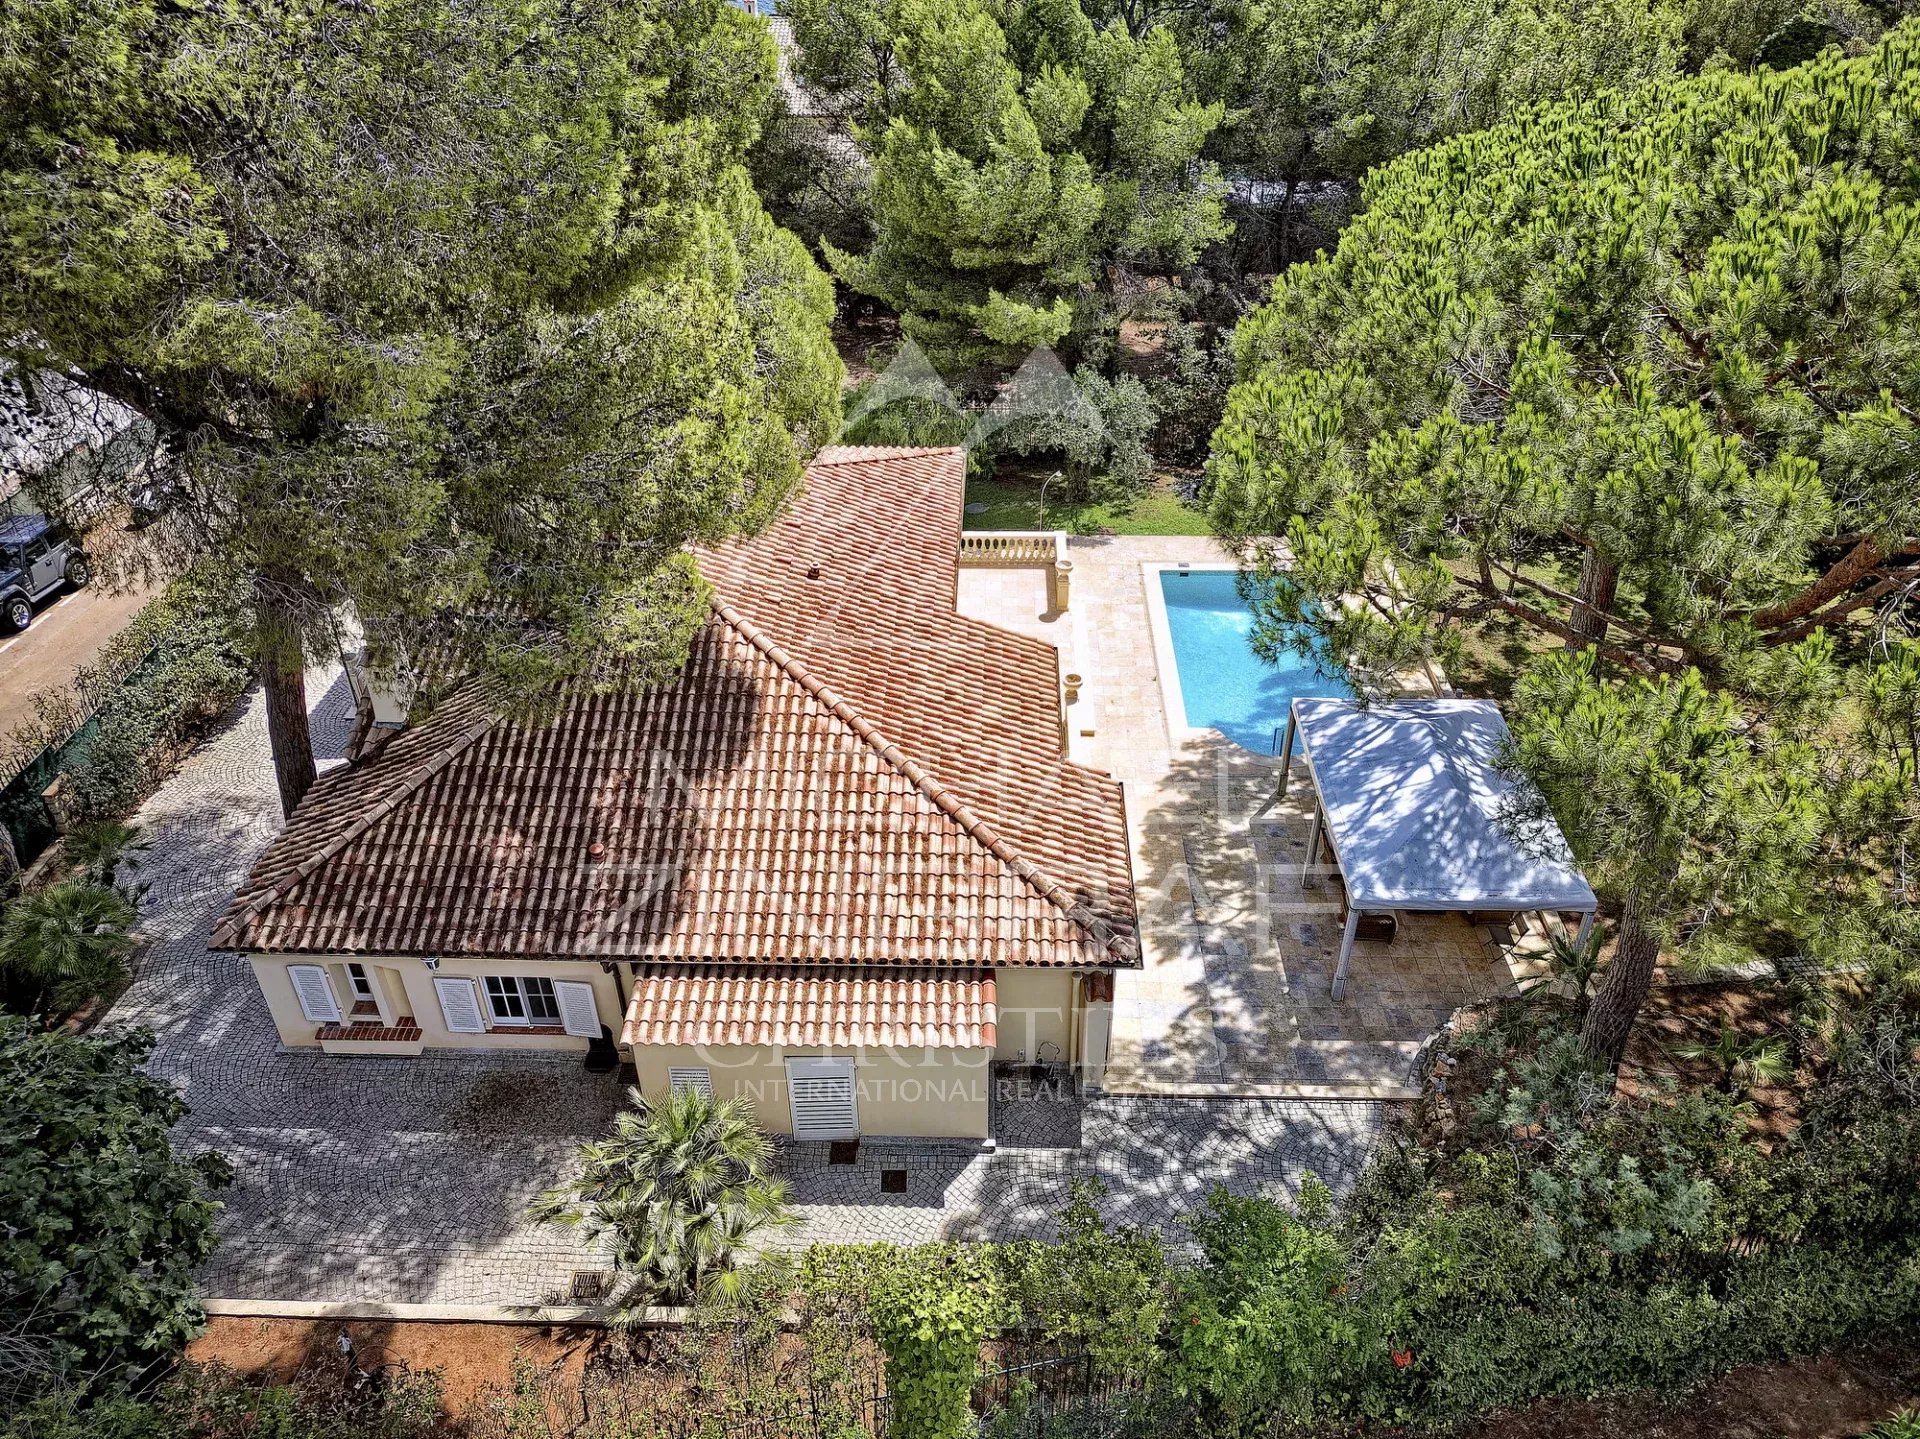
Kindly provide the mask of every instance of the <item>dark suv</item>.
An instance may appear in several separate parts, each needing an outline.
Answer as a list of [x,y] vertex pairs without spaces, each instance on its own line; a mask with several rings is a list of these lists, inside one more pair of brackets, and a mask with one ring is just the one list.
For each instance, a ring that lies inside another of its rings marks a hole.
[[0,518],[0,618],[11,631],[23,630],[33,621],[33,605],[67,584],[83,587],[91,577],[88,559],[66,527],[41,515]]

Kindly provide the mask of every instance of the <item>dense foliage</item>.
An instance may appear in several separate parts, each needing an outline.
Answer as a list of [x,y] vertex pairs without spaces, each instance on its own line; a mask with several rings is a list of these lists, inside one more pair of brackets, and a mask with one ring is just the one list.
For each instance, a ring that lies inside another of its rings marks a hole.
[[885,1357],[889,1399],[889,1434],[899,1439],[967,1439],[975,1430],[969,1402],[982,1344],[994,1331],[1000,1316],[998,1280],[989,1262],[977,1254],[961,1250],[944,1254],[923,1265],[900,1265],[883,1270],[872,1291],[871,1303],[875,1336]]
[[9,900],[0,916],[0,975],[10,996],[24,992],[30,996],[22,1007],[34,1014],[64,1015],[88,999],[116,988],[126,977],[126,962],[135,945],[131,932],[137,915],[131,899],[107,884],[76,877]]
[[79,826],[123,817],[151,792],[184,747],[214,721],[228,713],[251,679],[248,639],[242,612],[228,587],[210,572],[192,573],[174,582],[109,644],[109,651],[90,668],[106,675],[121,667],[120,656],[141,656],[120,680],[96,685],[83,673],[74,688],[97,704],[90,729],[65,750],[59,775],[66,820]]
[[34,696],[35,716],[0,741],[0,774],[18,774],[50,747],[64,750],[59,773],[64,799],[77,825],[120,816],[147,793],[172,748],[230,709],[251,678],[244,615],[233,595],[231,581],[210,568],[176,578],[60,690]]
[[[1316,627],[1355,674],[1380,684],[1430,658],[1456,659],[1464,632],[1488,616],[1512,618],[1585,657],[1534,661],[1513,696],[1518,754],[1587,865],[1625,908],[1621,954],[1588,1019],[1590,1048],[1617,1058],[1662,941],[1710,958],[1787,943],[1813,947],[1838,916],[1813,868],[1844,836],[1869,846],[1911,832],[1912,817],[1869,802],[1904,765],[1847,697],[1899,688],[1912,656],[1897,646],[1920,567],[1912,482],[1920,334],[1909,298],[1920,275],[1920,193],[1906,159],[1920,114],[1920,30],[1901,28],[1859,60],[1831,54],[1791,72],[1712,75],[1540,111],[1526,122],[1462,137],[1388,165],[1368,180],[1367,207],[1330,258],[1288,272],[1238,334],[1240,373],[1208,470],[1214,523],[1276,580],[1267,643],[1292,643]],[[1848,887],[1845,908],[1875,904],[1871,884]]]
[[310,1371],[288,1384],[261,1384],[219,1368],[188,1365],[158,1387],[139,1395],[93,1398],[73,1388],[44,1396],[12,1414],[0,1432],[7,1439],[432,1439],[455,1432],[441,1418],[438,1387],[431,1376],[401,1374],[377,1388],[355,1393]]
[[935,1343],[960,1282],[994,1305],[1002,1344],[1095,1355],[1095,1372],[1124,1382],[1136,1433],[1271,1434],[1276,1423],[1339,1425],[1365,1419],[1432,1425],[1545,1397],[1684,1386],[1727,1369],[1908,1331],[1920,1321],[1920,1008],[1890,986],[1828,997],[1836,1010],[1821,1039],[1795,1035],[1805,1057],[1802,1122],[1784,1141],[1751,1126],[1751,1110],[1722,1091],[1620,1093],[1584,1056],[1564,1005],[1545,998],[1497,1005],[1448,1047],[1420,1104],[1394,1127],[1351,1198],[1339,1206],[1310,1178],[1295,1205],[1219,1192],[1187,1220],[1200,1253],[1192,1263],[1170,1257],[1152,1235],[1101,1225],[1093,1192],[1078,1197],[1056,1243],[983,1246],[963,1260],[944,1251],[820,1250],[810,1256],[809,1304],[830,1292],[855,1295],[857,1311],[879,1316],[902,1284]]
[[60,1380],[91,1384],[170,1358],[197,1331],[202,1315],[191,1271],[211,1253],[215,1240],[213,1191],[229,1181],[230,1167],[215,1153],[184,1159],[171,1149],[170,1128],[186,1111],[174,1088],[143,1070],[152,1043],[145,1034],[80,1037],[64,1031],[40,1032],[23,1020],[0,1016],[0,1209],[8,1218],[0,1237],[0,1330],[6,1335],[7,1381],[14,1394]]
[[266,675],[283,800],[294,803],[313,775],[299,691],[301,637],[323,634],[343,604],[369,625],[382,664],[433,622],[439,642],[523,693],[580,673],[609,645],[645,671],[675,662],[702,610],[685,542],[749,529],[770,513],[835,424],[839,364],[828,340],[831,288],[795,239],[770,225],[741,164],[776,68],[766,28],[723,0],[469,6],[429,0],[360,7],[299,0],[262,9],[106,1],[10,7],[0,17],[0,331],[9,360],[70,375],[153,420],[178,467],[173,523],[154,530],[216,553],[241,577]]
[[866,254],[828,250],[837,274],[856,290],[878,297],[900,314],[907,333],[945,365],[1017,361],[1029,350],[1111,325],[1111,309],[1099,300],[1123,270],[1179,270],[1222,233],[1222,184],[1198,152],[1225,112],[1196,100],[1186,77],[1186,58],[1171,30],[1097,26],[1077,0],[882,0],[801,0],[787,8],[798,48],[796,68],[803,79],[851,108],[855,135],[871,159],[874,239]]

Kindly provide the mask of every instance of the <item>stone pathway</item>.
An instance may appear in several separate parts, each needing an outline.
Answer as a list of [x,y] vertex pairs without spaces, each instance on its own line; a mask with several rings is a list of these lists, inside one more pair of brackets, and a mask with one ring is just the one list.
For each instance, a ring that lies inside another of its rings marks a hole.
[[[987,1154],[863,1144],[853,1166],[832,1166],[823,1145],[791,1146],[785,1162],[803,1220],[781,1243],[1051,1238],[1075,1180],[1096,1180],[1104,1193],[1100,1205],[1108,1221],[1158,1230],[1178,1246],[1184,1233],[1180,1217],[1201,1207],[1214,1188],[1291,1200],[1309,1171],[1342,1193],[1352,1184],[1380,1129],[1384,1107],[1363,1101],[1310,1102],[1269,1099],[1107,1096],[1024,1105],[1027,1110],[1053,1111],[1032,1134],[1032,1117],[1011,1115],[1002,1104],[995,1121],[999,1148]],[[906,1169],[906,1192],[883,1193],[880,1179],[887,1169]]]
[[[261,698],[254,693],[137,815],[151,847],[140,857],[146,947],[135,979],[108,1021],[145,1024],[157,1033],[153,1069],[179,1086],[193,1111],[180,1127],[183,1144],[226,1152],[239,1176],[225,1196],[222,1246],[203,1272],[204,1289],[218,1298],[529,1304],[563,1296],[574,1270],[602,1265],[570,1235],[531,1224],[527,1202],[566,1176],[579,1142],[604,1132],[621,1097],[616,1083],[583,1074],[575,1059],[490,1055],[378,1058],[283,1051],[245,961],[204,948],[214,919],[279,824]],[[1114,1219],[1168,1228],[1215,1185],[1287,1196],[1309,1168],[1340,1188],[1350,1181],[1375,1139],[1381,1114],[1375,1104],[1113,1097],[1040,1102],[1013,1089],[998,1109],[1003,1144],[994,1152],[864,1146],[855,1165],[830,1165],[824,1146],[789,1146],[783,1154],[801,1221],[780,1243],[1046,1236],[1076,1176],[1100,1178]],[[338,673],[310,675],[316,748],[324,763],[342,754],[352,706]],[[905,1193],[882,1192],[884,1170],[907,1168]]]

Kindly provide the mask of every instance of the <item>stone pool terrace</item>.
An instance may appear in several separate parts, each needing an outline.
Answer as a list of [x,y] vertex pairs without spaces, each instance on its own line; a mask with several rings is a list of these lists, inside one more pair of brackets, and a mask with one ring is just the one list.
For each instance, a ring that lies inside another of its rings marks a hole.
[[1117,978],[1112,1056],[1106,1086],[1110,1093],[1395,1099],[1411,1093],[1407,1075],[1422,1044],[1457,1007],[1498,995],[1539,970],[1544,932],[1505,934],[1470,925],[1459,915],[1403,915],[1395,940],[1356,943],[1347,998],[1336,1003],[1329,993],[1340,934],[1338,883],[1322,874],[1302,875],[1313,796],[1304,761],[1296,761],[1287,800],[1265,809],[1277,786],[1279,759],[1250,752],[1216,735],[1175,741],[1169,734],[1147,597],[1150,565],[1232,566],[1233,560],[1208,537],[1073,537],[1068,606],[1059,610],[1051,567],[962,567],[958,586],[961,611],[1047,640],[1062,652],[1062,671],[1082,677],[1066,708],[1072,757],[1113,773],[1125,786],[1143,938],[1144,968]]

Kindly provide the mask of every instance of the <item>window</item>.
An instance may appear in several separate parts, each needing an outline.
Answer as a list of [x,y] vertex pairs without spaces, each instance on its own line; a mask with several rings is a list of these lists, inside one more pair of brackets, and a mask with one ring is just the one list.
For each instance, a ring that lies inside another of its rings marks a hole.
[[561,1018],[552,980],[544,977],[527,977],[520,981],[525,995],[529,1017],[533,1023],[541,1025],[560,1024]]
[[363,964],[350,962],[346,966],[353,994],[357,1000],[375,1000],[375,992],[370,978]]
[[557,1025],[561,1019],[552,980],[541,977],[487,976],[485,983],[492,1022],[495,1027],[520,1027]]
[[488,975],[486,985],[491,1019],[496,1026],[524,1026],[529,1023],[524,999],[517,978]]

